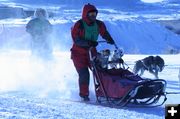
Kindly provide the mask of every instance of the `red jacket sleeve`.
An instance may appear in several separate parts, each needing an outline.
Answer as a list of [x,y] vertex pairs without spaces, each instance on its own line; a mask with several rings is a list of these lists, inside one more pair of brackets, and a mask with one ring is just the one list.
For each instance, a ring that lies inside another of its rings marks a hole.
[[82,39],[83,37],[84,31],[81,27],[81,25],[80,21],[77,21],[71,29],[71,33],[73,41],[75,41],[77,39]]
[[98,20],[97,21],[99,28],[100,35],[101,35],[103,39],[104,39],[108,42],[114,41],[111,36],[107,30],[105,25],[102,21]]

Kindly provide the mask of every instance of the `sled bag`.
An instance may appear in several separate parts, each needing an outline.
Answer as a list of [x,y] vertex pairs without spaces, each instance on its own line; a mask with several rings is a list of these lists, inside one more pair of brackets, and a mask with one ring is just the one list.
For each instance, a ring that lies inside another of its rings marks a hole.
[[[103,71],[98,71],[95,75],[96,79],[98,83],[98,87],[96,84],[96,95],[99,96],[103,96],[101,97],[107,96],[111,98],[120,98],[127,94],[130,90],[132,90],[135,85],[137,85],[138,82],[143,80],[142,78],[134,74],[127,70],[121,69],[109,69],[111,70]],[[103,90],[104,87],[104,92]]]

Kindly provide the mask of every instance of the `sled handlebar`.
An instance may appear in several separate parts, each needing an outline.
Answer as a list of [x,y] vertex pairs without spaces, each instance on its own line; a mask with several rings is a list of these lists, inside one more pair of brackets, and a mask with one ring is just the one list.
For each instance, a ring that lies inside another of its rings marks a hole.
[[[109,43],[106,41],[98,41],[98,43]],[[117,45],[116,44],[115,42],[114,44],[113,44],[116,49],[119,49]]]
[[115,48],[118,49],[119,49],[117,45],[114,43]]

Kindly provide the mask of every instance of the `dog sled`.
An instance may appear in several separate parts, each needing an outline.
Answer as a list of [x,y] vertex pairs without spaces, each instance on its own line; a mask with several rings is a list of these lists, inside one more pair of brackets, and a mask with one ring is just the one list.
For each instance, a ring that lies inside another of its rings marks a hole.
[[166,100],[166,95],[165,91],[166,87],[166,81],[162,79],[158,79],[154,80],[141,78],[141,77],[129,71],[124,62],[122,58],[123,54],[122,50],[119,50],[116,46],[116,50],[113,51],[113,53],[109,50],[103,50],[99,52],[94,56],[93,57],[92,49],[94,48],[90,48],[89,53],[90,60],[91,64],[91,66],[94,82],[95,87],[95,91],[97,102],[103,105],[104,104],[114,105],[119,107],[130,106],[147,106],[151,107],[163,105]]

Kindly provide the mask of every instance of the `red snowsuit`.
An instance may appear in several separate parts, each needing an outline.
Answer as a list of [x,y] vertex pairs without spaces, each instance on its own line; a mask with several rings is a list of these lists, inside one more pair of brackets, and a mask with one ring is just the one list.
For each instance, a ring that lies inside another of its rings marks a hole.
[[[73,41],[73,45],[71,49],[71,58],[73,61],[75,67],[79,75],[79,88],[80,92],[79,94],[81,97],[90,95],[89,94],[89,79],[90,79],[88,67],[90,67],[89,57],[88,53],[89,47],[93,46],[90,40],[85,39],[85,29],[82,24],[82,20],[83,21],[89,26],[91,26],[94,22],[92,23],[88,18],[88,13],[92,11],[94,11],[98,14],[98,10],[94,6],[90,4],[86,4],[83,9],[82,15],[82,19],[77,21],[74,25],[71,31],[71,33]],[[102,21],[98,20],[95,20],[96,24],[97,22],[98,30],[98,35],[100,34],[108,43],[113,44],[114,44],[114,42],[107,30],[105,25]],[[96,48],[94,47],[98,44],[94,45],[93,54],[97,53],[96,52]],[[94,40],[93,38],[92,40]]]

